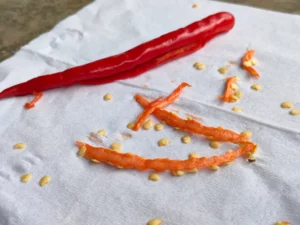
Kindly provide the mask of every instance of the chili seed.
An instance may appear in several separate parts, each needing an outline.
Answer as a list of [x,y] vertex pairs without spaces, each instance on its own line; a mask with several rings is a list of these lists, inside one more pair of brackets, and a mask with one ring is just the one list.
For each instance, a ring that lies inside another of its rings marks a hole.
[[84,156],[86,151],[86,147],[84,146],[80,148],[78,152],[79,157],[80,156]]
[[286,221],[278,221],[274,224],[277,225],[290,225],[290,223]]
[[111,144],[110,147],[113,151],[120,152],[122,152],[122,145],[119,143],[115,142]]
[[261,90],[261,86],[258,84],[253,84],[251,87],[251,89],[258,91]]
[[32,174],[25,174],[23,175],[22,175],[20,179],[21,181],[21,182],[25,183],[29,182],[32,178]]
[[152,219],[149,221],[148,221],[147,225],[162,225],[163,223],[163,221],[161,219],[155,218],[153,219]]
[[236,81],[240,81],[240,77],[236,76],[235,77]]
[[104,129],[100,130],[97,132],[97,133],[102,136],[106,136],[107,134],[106,130]]
[[189,154],[189,158],[199,158],[199,157],[198,153],[194,152],[192,152]]
[[237,107],[233,107],[232,110],[233,111],[239,113],[243,111],[242,109]]
[[155,128],[156,131],[160,131],[165,127],[161,124],[156,124],[154,128]]
[[199,62],[195,62],[197,63],[194,63],[193,67],[194,65],[194,69],[195,68],[198,70],[204,70],[206,67],[206,65]]
[[179,171],[181,170],[177,171],[173,171],[170,173],[174,176],[182,176],[186,173],[183,171]]
[[231,88],[234,90],[238,90],[239,88],[237,84],[233,83],[232,85],[231,83]]
[[199,169],[196,168],[186,171],[188,173],[197,173],[199,171],[197,170]]
[[250,61],[244,61],[243,64],[243,66],[247,67],[251,67],[252,66],[252,62]]
[[199,6],[199,4],[193,4],[192,8],[193,7],[194,8],[198,8]]
[[146,121],[143,125],[143,129],[148,130],[153,128],[153,122],[150,120]]
[[214,165],[210,167],[210,169],[215,171],[219,170],[219,166],[215,165]]
[[256,161],[256,157],[252,155],[252,157],[251,155],[248,159],[248,162],[255,162]]
[[234,95],[232,95],[231,97],[230,95],[231,101],[236,102],[239,98]]
[[281,105],[282,108],[292,108],[293,106],[292,102],[283,102]]
[[234,93],[234,97],[235,96],[239,99],[243,97],[243,93],[241,91],[237,91]]
[[190,136],[183,136],[181,139],[181,140],[184,144],[188,144],[192,141],[191,140]]
[[220,74],[224,74],[228,73],[228,68],[226,67],[221,67],[223,68],[219,68],[218,71]]
[[108,101],[112,99],[112,95],[109,93],[108,93],[104,95],[103,99],[106,101]]
[[294,109],[290,111],[290,114],[293,115],[300,115],[300,108],[299,110],[295,109]]
[[253,66],[257,65],[258,62],[257,59],[253,58],[251,61],[251,62]]
[[95,159],[90,159],[90,161],[92,161],[94,163],[101,163],[101,162]]
[[129,129],[132,129],[134,127],[135,123],[136,122],[131,122],[127,124],[127,128]]
[[24,143],[18,143],[13,146],[14,149],[19,149],[17,150],[22,149],[26,148],[26,144]]
[[169,144],[169,140],[165,138],[163,138],[158,141],[158,145],[161,147],[162,146],[167,146]]
[[247,130],[246,130],[242,132],[241,131],[241,135],[243,135],[249,138],[253,137],[252,136],[252,132]]
[[148,178],[150,180],[155,181],[159,181],[160,179],[160,178],[159,174],[155,173],[151,173]]
[[44,186],[50,182],[51,181],[51,177],[49,176],[43,176],[40,181],[40,183],[39,181],[40,186]]
[[216,141],[210,141],[210,147],[212,147],[214,149],[218,149],[220,147],[220,143]]
[[188,115],[187,120],[193,120],[193,119],[190,115],[189,117]]

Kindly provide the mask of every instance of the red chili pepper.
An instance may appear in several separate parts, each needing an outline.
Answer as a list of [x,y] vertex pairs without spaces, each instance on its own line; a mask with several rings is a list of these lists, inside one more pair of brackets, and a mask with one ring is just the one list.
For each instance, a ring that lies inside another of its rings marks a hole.
[[0,99],[8,97],[30,94],[34,91],[40,92],[49,89],[77,84],[92,83],[111,82],[116,80],[134,76],[139,74],[145,71],[177,58],[191,53],[204,46],[206,42],[221,33],[229,31],[234,25],[234,17],[230,13],[224,12],[220,12],[204,19],[193,23],[184,28],[179,29],[140,45],[121,54],[109,57],[84,65],[68,69],[62,72],[41,76],[9,88],[0,93]]

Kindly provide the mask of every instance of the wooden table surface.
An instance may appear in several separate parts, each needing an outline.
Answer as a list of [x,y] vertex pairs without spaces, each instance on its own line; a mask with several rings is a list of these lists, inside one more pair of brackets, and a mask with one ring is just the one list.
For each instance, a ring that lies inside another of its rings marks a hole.
[[[41,34],[48,31],[60,21],[65,18],[74,13],[84,6],[93,1],[91,0],[53,0],[49,1],[37,0],[0,0],[0,62],[12,55],[22,46]],[[300,14],[300,0],[218,0],[237,4],[242,4],[273,10],[296,14]]]

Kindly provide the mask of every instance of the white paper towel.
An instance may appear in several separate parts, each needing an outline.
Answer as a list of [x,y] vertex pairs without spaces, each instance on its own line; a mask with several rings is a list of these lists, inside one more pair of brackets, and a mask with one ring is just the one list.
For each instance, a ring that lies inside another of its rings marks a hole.
[[[76,224],[99,225],[145,224],[153,217],[161,218],[168,225],[197,225],[201,224],[216,225],[272,225],[278,220],[289,220],[293,225],[300,224],[300,117],[289,115],[288,110],[280,109],[280,102],[291,101],[300,109],[300,17],[239,6],[208,1],[199,1],[200,9],[191,8],[193,1],[170,1],[99,0],[58,24],[54,29],[32,41],[11,58],[0,64],[0,90],[40,75],[58,71],[118,53],[219,11],[229,11],[236,16],[236,25],[232,31],[214,39],[198,52],[141,75],[136,78],[99,86],[76,86],[48,91],[33,110],[24,110],[23,104],[34,97],[29,96],[0,100],[0,123],[0,225]],[[224,143],[220,150],[212,150],[204,138],[192,134],[192,143],[184,146],[179,139],[184,133],[165,126],[164,130],[160,132],[142,130],[137,133],[129,132],[126,126],[128,122],[133,121],[142,110],[132,97],[136,92],[152,99],[169,93],[183,81],[189,82],[194,87],[185,89],[180,99],[170,106],[169,110],[179,110],[182,117],[187,113],[199,115],[204,118],[203,124],[211,126],[221,126],[238,131],[249,130],[253,132],[253,141],[259,145],[257,162],[250,164],[239,158],[230,167],[223,167],[217,172],[203,170],[196,174],[189,174],[182,177],[173,177],[168,173],[162,173],[160,182],[148,181],[148,173],[131,170],[119,170],[103,164],[93,164],[76,156],[75,139],[89,142],[87,135],[92,131],[106,128],[108,135],[103,140],[106,147],[116,140],[122,143],[124,152],[131,152],[148,157],[186,158],[189,152],[195,151],[204,156],[217,155],[235,146]],[[257,49],[258,68],[262,77],[258,81],[236,66],[231,67],[228,74],[222,75],[217,72],[218,68],[226,65],[230,61],[238,61],[247,48]],[[237,75],[241,77],[239,85],[245,96],[236,104],[220,103],[216,97],[223,92],[225,76]],[[38,184],[40,178],[45,175],[52,176],[52,182],[42,188]],[[191,67],[196,60],[207,64],[207,70],[198,71]],[[32,172],[33,180],[26,184],[20,183],[20,175]],[[169,138],[172,144],[160,149],[156,142],[163,137]],[[13,150],[12,145],[24,141],[28,147],[22,151]],[[111,92],[114,100],[107,102],[103,101],[103,94]],[[256,92],[249,88],[254,83],[260,84],[263,90]],[[233,106],[241,107],[245,112],[238,114],[230,111]],[[121,137],[124,132],[133,133],[133,138],[126,140]],[[144,83],[150,88],[143,88]]]

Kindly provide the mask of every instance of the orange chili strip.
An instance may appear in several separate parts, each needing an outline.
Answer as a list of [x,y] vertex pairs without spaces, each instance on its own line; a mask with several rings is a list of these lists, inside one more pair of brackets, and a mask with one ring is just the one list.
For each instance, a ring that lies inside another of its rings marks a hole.
[[183,82],[167,97],[166,98],[161,100],[160,98],[157,99],[149,104],[141,114],[139,115],[137,120],[132,130],[137,131],[145,121],[146,120],[148,116],[152,114],[156,108],[160,108],[165,107],[175,101],[180,95],[184,87],[190,86],[192,86],[185,82]]
[[25,103],[24,107],[27,109],[31,109],[31,108],[35,107],[35,103],[39,101],[39,99],[44,95],[40,92],[35,92],[34,90],[33,95],[34,93],[35,97],[30,103]]
[[238,149],[235,151],[226,153],[218,156],[214,156],[209,158],[204,157],[200,158],[192,158],[185,160],[174,160],[166,158],[147,159],[137,155],[129,153],[121,153],[104,148],[100,147],[94,147],[82,142],[76,141],[77,144],[83,156],[90,159],[93,159],[120,167],[128,169],[135,169],[143,171],[148,169],[153,170],[157,172],[161,172],[167,170],[173,171],[184,170],[182,171],[190,170],[196,168],[203,168],[220,165],[224,163],[232,161],[236,158],[248,152],[252,152],[256,149],[256,144],[249,142],[243,147]]
[[258,72],[251,66],[251,61],[255,53],[255,50],[248,50],[244,55],[242,59],[242,68],[248,72],[252,75],[259,78],[260,76]]
[[233,84],[237,81],[237,77],[229,77],[227,78],[226,79],[226,85],[225,90],[223,95],[218,97],[218,98],[222,99],[226,102],[234,102],[233,97],[232,99],[233,93],[232,84]]
[[[203,135],[207,137],[211,137],[212,139],[216,141],[233,142],[235,143],[240,142],[246,142],[250,139],[247,136],[239,134],[233,131],[225,129],[204,126],[197,121],[193,120],[185,120],[170,112],[160,109],[156,108],[153,112],[156,117],[161,120],[165,122],[169,125],[173,127],[179,128],[181,130],[188,131],[196,134]],[[141,106],[145,108],[150,104],[145,98],[140,95],[136,94],[135,99]]]

